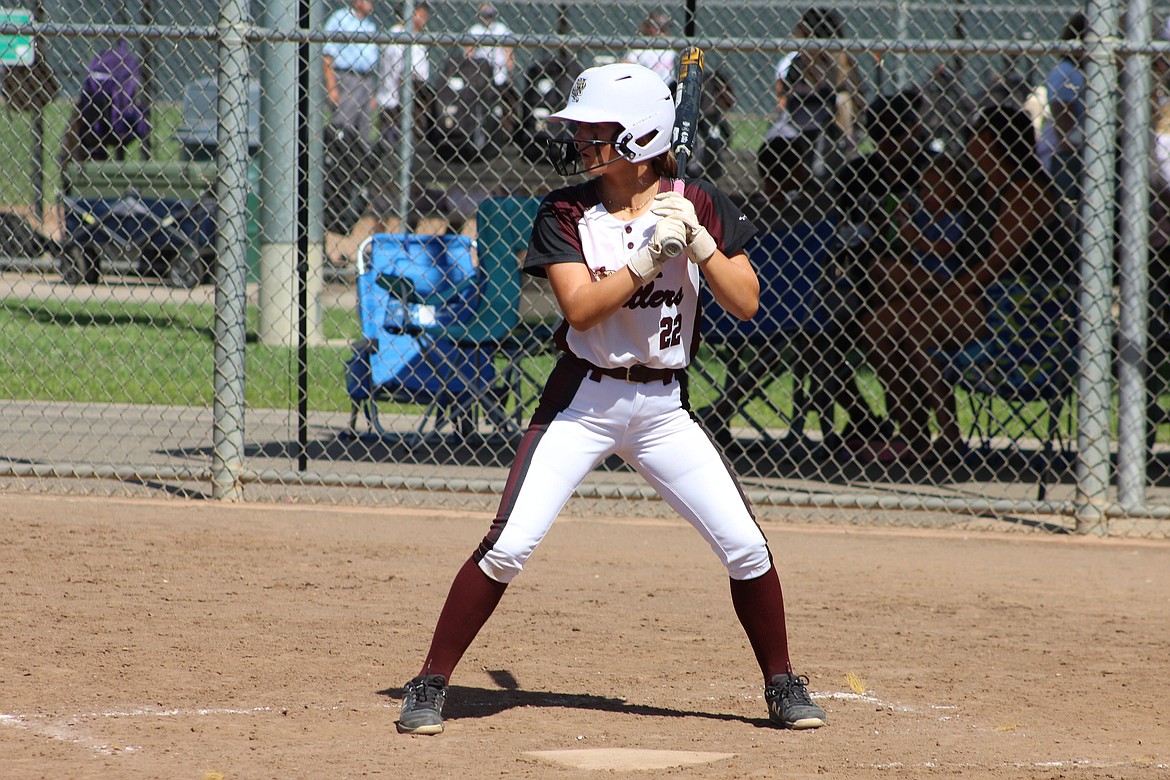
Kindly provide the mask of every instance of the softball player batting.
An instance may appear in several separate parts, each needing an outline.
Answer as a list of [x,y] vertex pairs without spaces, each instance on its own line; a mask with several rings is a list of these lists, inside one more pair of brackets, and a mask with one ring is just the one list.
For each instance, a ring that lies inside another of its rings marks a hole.
[[[698,346],[700,276],[704,276],[717,302],[734,315],[749,320],[758,308],[759,282],[743,250],[756,228],[710,182],[677,180],[677,162],[669,149],[676,110],[669,89],[653,71],[632,63],[587,68],[576,81],[565,108],[552,118],[577,123],[573,139],[550,143],[561,172],[597,171],[596,178],[550,193],[541,204],[529,243],[525,272],[547,277],[565,318],[555,337],[562,352],[519,446],[491,529],[454,579],[419,675],[405,685],[398,731],[413,734],[437,734],[443,730],[442,710],[451,673],[515,576],[520,572],[580,482],[605,457],[617,453],[705,538],[728,571],[733,605],[762,670],[770,719],[781,727],[803,729],[827,725],[826,714],[807,693],[807,677],[794,675],[789,657],[782,592],[769,548],[734,475],[689,409],[686,369]],[[686,250],[669,257],[662,247],[674,241]]]

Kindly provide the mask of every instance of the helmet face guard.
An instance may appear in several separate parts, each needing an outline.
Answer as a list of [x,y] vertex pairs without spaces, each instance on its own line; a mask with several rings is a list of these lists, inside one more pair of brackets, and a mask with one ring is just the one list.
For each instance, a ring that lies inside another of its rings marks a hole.
[[547,136],[543,139],[547,147],[550,161],[555,171],[561,176],[572,176],[592,171],[616,162],[618,158],[586,168],[582,168],[581,145],[588,144],[596,146],[603,145],[615,146],[621,153],[621,145],[615,141],[582,141],[571,138]]

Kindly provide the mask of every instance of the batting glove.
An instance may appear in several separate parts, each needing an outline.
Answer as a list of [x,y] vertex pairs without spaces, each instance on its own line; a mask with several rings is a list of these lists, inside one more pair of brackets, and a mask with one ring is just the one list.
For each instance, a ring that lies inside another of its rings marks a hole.
[[665,250],[665,245],[672,239],[685,245],[686,228],[678,219],[661,219],[656,225],[649,243],[635,254],[627,263],[632,271],[644,284],[657,276],[661,267],[670,256]]
[[717,249],[717,245],[706,228],[699,223],[693,204],[680,193],[672,191],[656,194],[655,204],[651,211],[656,215],[666,218],[673,218],[682,222],[686,229],[686,253],[691,261],[701,265],[711,258]]

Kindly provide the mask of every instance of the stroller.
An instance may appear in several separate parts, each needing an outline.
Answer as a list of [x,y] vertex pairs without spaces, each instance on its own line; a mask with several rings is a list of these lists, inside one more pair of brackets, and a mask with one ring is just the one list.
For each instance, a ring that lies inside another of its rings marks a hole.
[[526,86],[521,95],[519,106],[519,120],[516,137],[518,143],[525,158],[532,162],[547,162],[548,154],[545,139],[551,137],[567,137],[568,130],[564,126],[550,125],[548,117],[563,106],[581,68],[568,51],[563,49],[547,57],[532,63],[526,71]]
[[325,129],[323,193],[323,218],[326,231],[345,235],[351,232],[366,211],[370,203],[370,191],[374,172],[378,168],[377,154],[369,142],[348,131],[329,125]]
[[[124,41],[92,58],[62,149],[62,202],[65,232],[57,262],[63,279],[69,284],[96,283],[102,273],[119,266],[140,277],[160,277],[175,287],[188,289],[208,280],[215,260],[216,206],[212,193],[216,174],[209,150],[214,150],[214,81],[204,80],[190,85],[184,94],[183,124],[175,133],[184,150],[184,160],[175,164],[125,158],[129,144],[146,139],[150,131],[146,107],[139,102],[140,63]],[[253,150],[258,142],[258,85],[251,94]]]
[[174,287],[189,289],[201,283],[209,273],[211,259],[208,248],[213,244],[214,220],[207,203],[170,198],[143,198],[133,188],[119,198],[64,196],[65,237],[59,257],[59,269],[64,281],[71,285],[97,283],[103,265],[121,264],[131,268],[136,275],[163,277]]

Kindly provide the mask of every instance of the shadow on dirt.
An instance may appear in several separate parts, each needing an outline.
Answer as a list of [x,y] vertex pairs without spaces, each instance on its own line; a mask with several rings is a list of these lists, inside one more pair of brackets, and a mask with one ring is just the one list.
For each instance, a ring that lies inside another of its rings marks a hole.
[[[740,478],[794,479],[853,486],[865,483],[936,485],[977,482],[1039,483],[1042,474],[1047,485],[1074,484],[1074,453],[1065,451],[1044,452],[1018,449],[972,449],[956,460],[932,462],[907,458],[890,463],[865,462],[842,450],[830,451],[818,441],[795,437],[765,442],[755,439],[733,439],[722,444],[721,449]],[[319,461],[507,468],[511,463],[520,437],[500,434],[414,433],[358,433],[348,430],[339,430],[306,442],[304,454],[309,460]],[[297,442],[275,440],[248,445],[244,453],[250,458],[279,460],[294,459],[301,453]],[[1149,473],[1162,475],[1162,481],[1170,486],[1170,454],[1153,457]],[[616,455],[606,460],[598,469],[606,471],[630,471]],[[170,452],[174,455],[208,455],[208,448]]]
[[[633,704],[622,699],[588,694],[578,694],[544,691],[498,690],[461,686],[449,686],[447,701],[443,709],[444,718],[465,719],[489,717],[514,708],[531,707],[546,709],[571,709],[667,718],[701,718],[709,720],[747,723],[759,726],[769,724],[767,718],[747,718],[726,713],[706,712]],[[402,687],[394,687],[376,692],[380,695],[401,701],[403,694]]]

